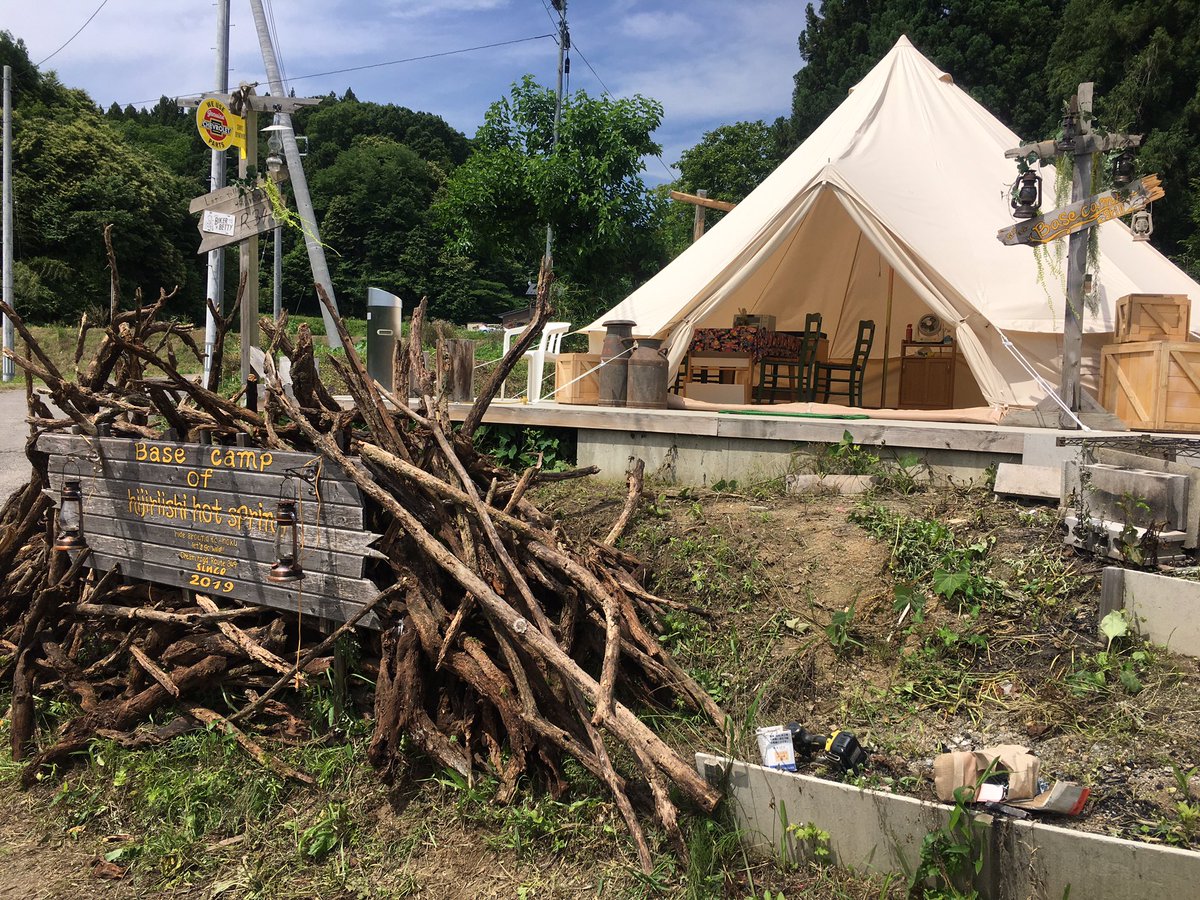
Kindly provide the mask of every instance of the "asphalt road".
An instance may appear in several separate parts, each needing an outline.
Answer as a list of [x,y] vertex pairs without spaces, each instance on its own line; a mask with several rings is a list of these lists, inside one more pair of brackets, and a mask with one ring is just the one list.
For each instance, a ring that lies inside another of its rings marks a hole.
[[29,431],[25,421],[27,410],[24,390],[0,390],[0,502],[7,499],[14,490],[29,482],[31,467],[25,455],[24,448]]

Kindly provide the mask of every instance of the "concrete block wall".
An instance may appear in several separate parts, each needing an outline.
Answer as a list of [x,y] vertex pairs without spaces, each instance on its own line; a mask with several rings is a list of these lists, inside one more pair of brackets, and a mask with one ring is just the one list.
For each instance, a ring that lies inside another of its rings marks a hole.
[[[829,833],[831,855],[838,866],[884,873],[906,873],[915,870],[924,836],[946,824],[950,807],[793,773],[784,772],[699,752],[696,756],[697,770],[714,784],[726,784],[733,811],[747,843],[761,855],[778,857],[782,849],[797,852],[786,826],[812,824]],[[1200,892],[1200,853],[1104,836],[1030,820],[1017,820],[979,815],[976,821],[984,828],[983,867],[975,884],[983,900],[1061,900],[1066,897],[1090,900],[1140,900],[1144,898],[1192,898]]]
[[1104,569],[1099,619],[1116,609],[1124,609],[1140,634],[1147,640],[1181,654],[1200,658],[1200,582],[1117,567]]

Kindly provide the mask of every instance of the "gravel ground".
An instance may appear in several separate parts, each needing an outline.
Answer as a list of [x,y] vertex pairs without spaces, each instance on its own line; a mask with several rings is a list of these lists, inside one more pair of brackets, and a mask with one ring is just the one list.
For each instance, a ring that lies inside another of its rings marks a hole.
[[0,390],[0,503],[7,499],[12,492],[28,482],[31,468],[24,452],[25,442],[28,436],[28,428],[25,423],[26,411],[25,391],[21,390]]

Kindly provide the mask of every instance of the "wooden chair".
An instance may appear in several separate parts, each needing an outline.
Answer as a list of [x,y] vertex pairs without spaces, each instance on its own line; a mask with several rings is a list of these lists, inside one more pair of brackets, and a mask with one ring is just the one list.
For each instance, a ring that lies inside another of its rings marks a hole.
[[[818,389],[823,389],[823,402],[828,402],[831,395],[846,396],[850,407],[862,407],[862,387],[866,364],[873,343],[875,324],[873,320],[860,320],[857,341],[851,363],[816,363]],[[845,389],[833,390],[833,384],[845,385]]]
[[765,357],[760,360],[758,384],[754,391],[756,403],[775,403],[780,393],[784,393],[785,403],[813,399],[813,370],[821,328],[821,314],[810,313],[806,315],[804,332],[800,333],[801,347],[797,357]]

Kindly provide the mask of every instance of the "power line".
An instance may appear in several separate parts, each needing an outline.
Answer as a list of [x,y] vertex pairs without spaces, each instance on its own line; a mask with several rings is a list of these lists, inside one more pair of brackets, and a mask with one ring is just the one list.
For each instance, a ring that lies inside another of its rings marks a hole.
[[96,9],[70,38],[63,44],[48,56],[35,65],[39,67],[51,59],[68,46],[87,26],[107,4],[110,0],[103,0]]
[[286,94],[288,84],[288,79],[286,71],[286,67],[283,61],[280,42],[274,16],[273,7],[271,0],[265,0],[265,10],[269,25],[272,40],[275,48],[277,63],[279,67],[281,76],[281,82]]
[[[367,70],[418,61],[440,58],[539,40],[554,36],[552,33],[537,35],[452,50],[357,66],[343,68],[324,72],[312,73],[290,77],[291,82],[307,79]],[[209,88],[197,90],[176,92],[176,96],[186,96],[205,93]],[[128,105],[138,105],[157,101],[161,98],[151,98],[146,100],[134,101]]]

